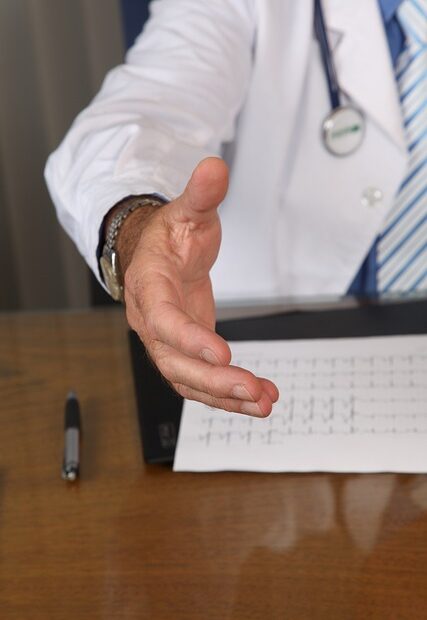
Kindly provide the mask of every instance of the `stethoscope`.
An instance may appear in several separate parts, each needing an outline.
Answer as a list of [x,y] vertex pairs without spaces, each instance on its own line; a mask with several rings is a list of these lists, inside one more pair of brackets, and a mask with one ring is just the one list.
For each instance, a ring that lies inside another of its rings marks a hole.
[[331,107],[331,111],[324,120],[322,126],[322,139],[325,146],[330,153],[337,156],[346,156],[356,151],[363,141],[365,129],[365,122],[362,112],[352,104],[341,104],[340,88],[327,36],[321,0],[315,0],[314,15],[314,28],[316,37],[318,41],[327,82]]

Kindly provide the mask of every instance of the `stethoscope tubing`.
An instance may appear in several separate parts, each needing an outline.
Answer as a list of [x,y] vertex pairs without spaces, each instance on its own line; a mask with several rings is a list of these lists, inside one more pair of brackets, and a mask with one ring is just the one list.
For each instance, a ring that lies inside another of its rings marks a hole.
[[319,43],[322,60],[324,67],[328,88],[332,111],[340,107],[340,92],[337,75],[333,61],[327,35],[321,0],[315,0],[314,11],[314,28],[317,39]]

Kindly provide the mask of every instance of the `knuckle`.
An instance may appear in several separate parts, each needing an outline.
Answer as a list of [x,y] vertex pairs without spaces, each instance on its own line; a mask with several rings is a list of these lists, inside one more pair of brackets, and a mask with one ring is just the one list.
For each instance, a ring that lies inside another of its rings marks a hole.
[[263,393],[263,391],[262,387],[259,382],[253,380],[246,383],[246,386],[251,396],[253,397],[254,401],[258,401],[261,397]]
[[184,320],[180,329],[177,333],[177,338],[179,347],[184,350],[189,350],[193,348],[197,340],[198,333],[199,329],[199,325],[192,319]]
[[137,332],[141,339],[142,341],[143,339],[139,331],[138,326],[139,328],[139,323],[138,318],[130,304],[126,303],[125,310],[126,319],[130,327]]
[[240,413],[241,409],[241,403],[238,401],[227,399],[226,398],[223,402],[223,407],[225,411],[230,412],[236,413]]
[[211,398],[215,400],[218,400],[218,395],[217,390],[213,381],[209,379],[205,379],[204,384],[200,389],[204,392]]
[[192,397],[190,388],[189,387],[179,383],[171,383],[171,385],[176,392],[181,396],[185,398],[191,399]]
[[154,339],[163,332],[172,332],[174,328],[168,327],[168,311],[170,311],[170,306],[166,303],[150,303],[146,298],[141,304],[141,312],[143,313],[145,326],[148,333],[151,334],[153,339]]
[[209,400],[208,404],[212,407],[217,409],[224,410],[229,412],[233,410],[232,408],[231,401],[227,399],[224,399],[216,397],[211,397],[207,400]]
[[165,350],[165,346],[159,340],[151,339],[147,345],[148,350],[151,358],[159,370],[167,379],[172,380],[172,370],[169,357]]
[[147,333],[151,335],[151,340],[154,341],[158,331],[157,326],[157,318],[155,313],[149,310],[144,311],[144,323]]
[[222,405],[221,404],[220,399],[216,398],[206,395],[201,400],[204,404],[212,408],[217,409],[222,409]]
[[164,344],[159,340],[151,337],[148,341],[147,346],[153,358],[157,360],[161,360],[166,359],[165,348]]
[[123,282],[125,291],[129,292],[133,297],[138,287],[138,278],[137,271],[130,265],[126,270],[124,276]]
[[170,371],[170,369],[160,362],[161,363],[155,362],[155,364],[160,373],[165,380],[170,384],[174,384],[174,376]]
[[174,336],[175,346],[178,350],[182,351],[186,351],[188,348],[188,340],[185,333],[185,330],[180,325],[180,328],[175,331]]
[[157,367],[160,372],[168,381],[173,382],[174,380],[174,374],[172,373],[170,368],[168,364],[162,359],[157,359],[159,360],[154,360]]

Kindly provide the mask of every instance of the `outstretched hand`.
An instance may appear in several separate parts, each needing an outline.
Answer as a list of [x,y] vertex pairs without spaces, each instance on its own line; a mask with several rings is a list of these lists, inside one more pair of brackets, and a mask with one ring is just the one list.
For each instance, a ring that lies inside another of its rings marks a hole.
[[[221,239],[221,230],[217,208],[226,195],[228,184],[228,171],[225,163],[219,158],[207,158],[197,166],[183,194],[176,199],[151,213],[145,221],[129,262],[126,266],[124,290],[127,318],[130,325],[139,335],[153,361],[164,376],[183,397],[199,401],[216,408],[263,417],[271,412],[273,403],[278,399],[278,390],[271,381],[257,377],[247,370],[230,365],[231,353],[228,344],[215,331],[215,309],[209,272],[217,257]],[[126,240],[120,239],[121,246]]]

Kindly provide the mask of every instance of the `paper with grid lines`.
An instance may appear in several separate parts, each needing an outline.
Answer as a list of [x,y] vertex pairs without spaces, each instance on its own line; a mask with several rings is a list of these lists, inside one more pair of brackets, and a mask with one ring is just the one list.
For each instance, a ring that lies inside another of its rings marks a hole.
[[192,401],[185,401],[174,465],[175,471],[204,471],[237,470],[273,472],[284,471],[314,471],[367,472],[378,471],[427,472],[427,335],[322,340],[230,342],[233,354],[233,364],[247,368],[257,375],[270,378],[277,384],[281,395],[270,416],[264,419],[257,419],[239,414],[226,413]]

